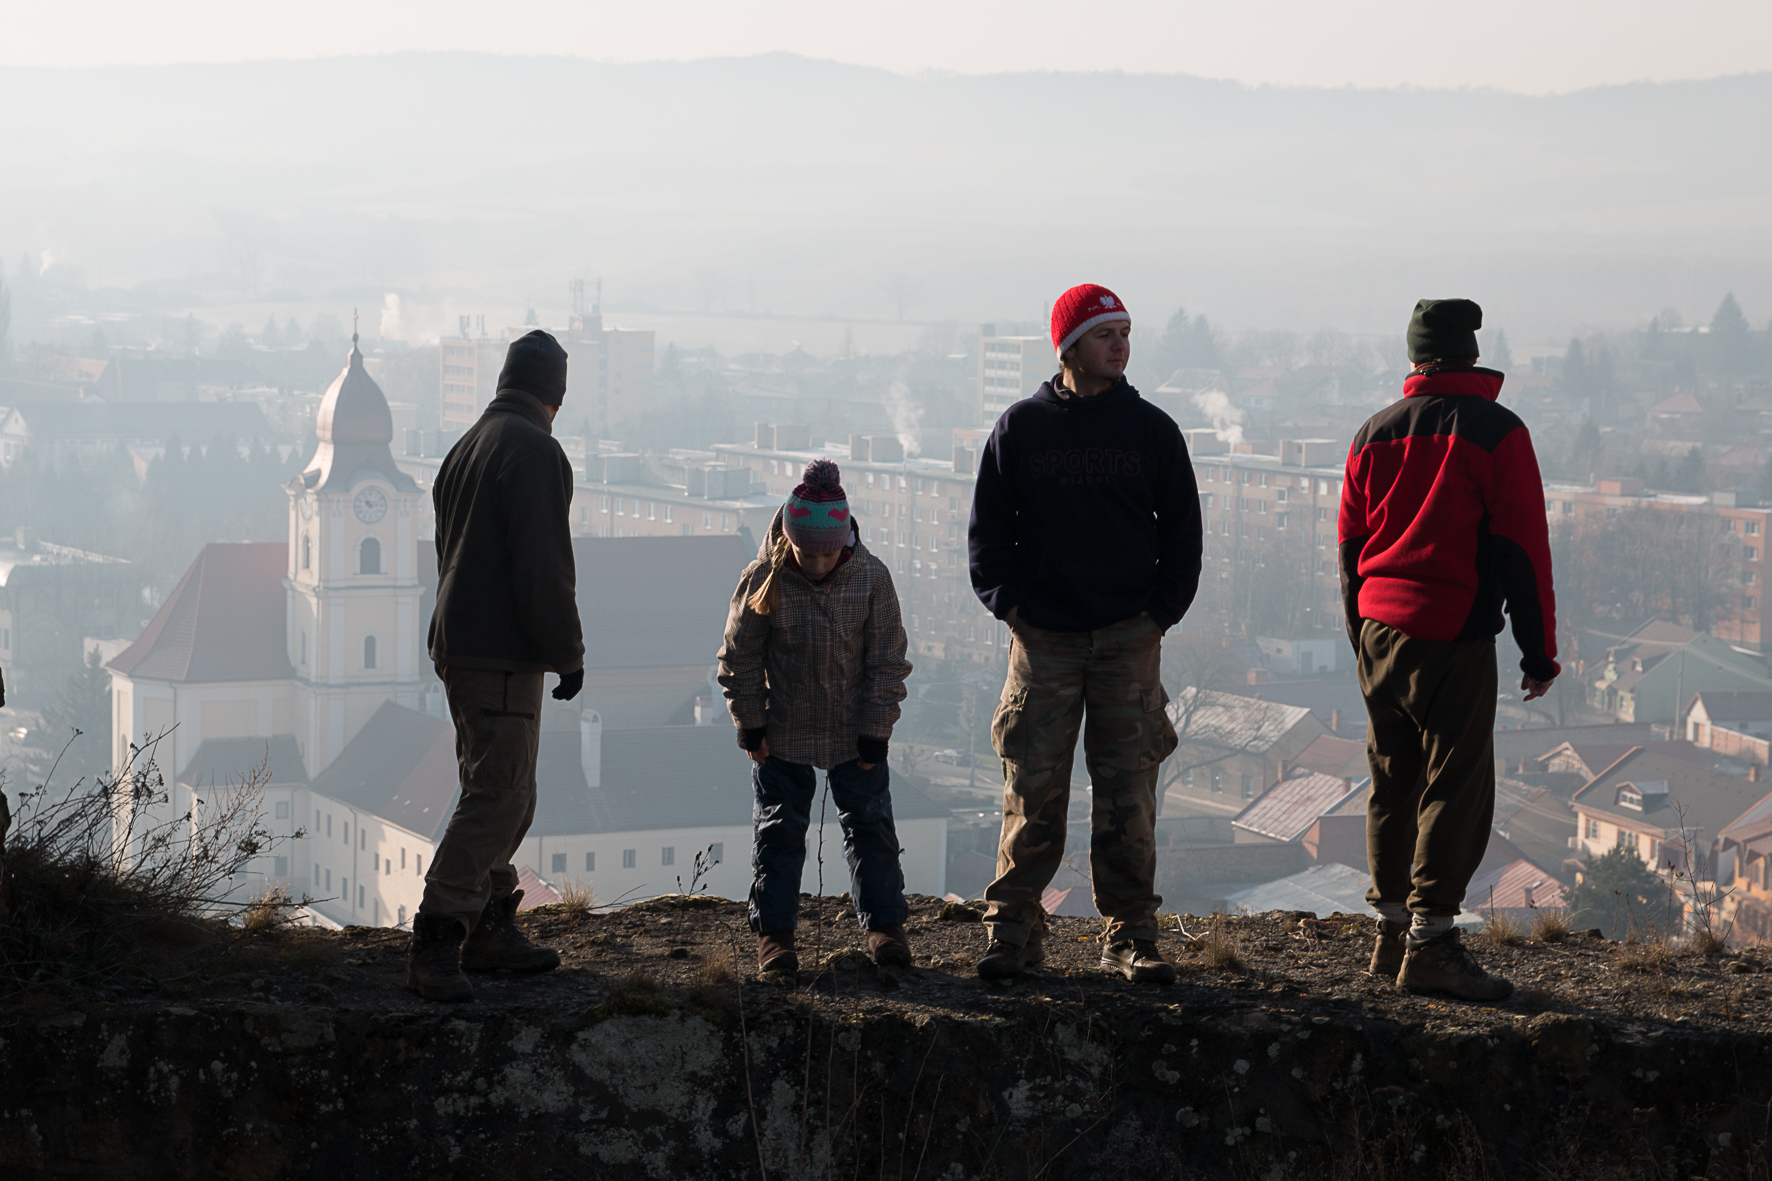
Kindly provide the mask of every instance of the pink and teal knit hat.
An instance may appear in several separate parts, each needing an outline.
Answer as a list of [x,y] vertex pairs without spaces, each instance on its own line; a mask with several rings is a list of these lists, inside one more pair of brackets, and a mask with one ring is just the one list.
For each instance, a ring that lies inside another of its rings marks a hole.
[[822,553],[837,552],[851,543],[850,512],[845,492],[841,485],[838,465],[830,459],[815,459],[806,466],[801,483],[795,487],[784,507],[783,522],[787,538],[803,551]]

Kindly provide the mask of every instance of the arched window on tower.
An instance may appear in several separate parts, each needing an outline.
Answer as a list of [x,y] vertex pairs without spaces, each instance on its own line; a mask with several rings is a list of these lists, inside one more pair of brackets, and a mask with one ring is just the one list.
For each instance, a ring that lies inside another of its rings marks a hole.
[[365,537],[359,545],[359,574],[382,574],[381,561],[381,549],[379,541],[373,537]]
[[377,641],[375,636],[370,635],[364,637],[363,646],[363,666],[365,670],[372,670],[377,668]]
[[304,533],[301,537],[300,567],[303,571],[311,569],[311,537]]

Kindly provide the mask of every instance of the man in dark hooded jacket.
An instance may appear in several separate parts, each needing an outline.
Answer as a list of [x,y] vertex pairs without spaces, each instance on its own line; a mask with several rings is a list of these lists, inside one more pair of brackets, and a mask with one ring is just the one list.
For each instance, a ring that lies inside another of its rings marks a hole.
[[1061,373],[1002,415],[980,455],[969,538],[971,580],[980,599],[1013,635],[1007,681],[993,723],[993,741],[1005,768],[1005,802],[996,878],[986,889],[988,946],[976,969],[984,979],[1012,979],[1043,958],[1043,894],[1063,860],[1074,748],[1081,728],[1092,791],[1090,863],[1094,902],[1107,921],[1100,966],[1134,981],[1170,983],[1177,973],[1158,951],[1155,826],[1158,770],[1178,743],[1160,677],[1161,636],[1181,620],[1196,594],[1201,569],[1202,527],[1198,495],[1184,439],[1173,420],[1126,383],[1130,318],[1121,300],[1105,287],[1087,283],[1063,293],[1052,312],[1052,338]]
[[532,943],[513,920],[522,896],[512,860],[533,820],[544,673],[560,676],[553,697],[568,701],[582,689],[584,648],[576,602],[574,561],[569,524],[573,469],[550,429],[566,389],[567,355],[554,338],[537,329],[510,344],[495,398],[443,460],[433,490],[439,582],[428,647],[445,687],[456,733],[462,795],[429,869],[409,955],[409,985],[431,1000],[460,1001],[474,996],[463,970],[547,971],[559,966],[558,953]]

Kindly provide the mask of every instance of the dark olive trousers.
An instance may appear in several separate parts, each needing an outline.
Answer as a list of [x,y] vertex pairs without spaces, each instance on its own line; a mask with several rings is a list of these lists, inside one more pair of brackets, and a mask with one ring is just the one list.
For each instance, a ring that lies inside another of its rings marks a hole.
[[535,814],[543,673],[444,668],[440,670],[455,727],[461,795],[427,872],[420,914],[455,916],[471,933],[489,901],[506,899],[517,887],[518,871],[513,863]]
[[1368,618],[1362,625],[1356,669],[1369,714],[1368,755],[1372,776],[1367,822],[1367,852],[1373,883],[1366,896],[1371,904],[1405,902],[1412,913],[1435,917],[1456,915],[1488,845],[1493,815],[1495,788],[1493,736],[1498,680],[1494,640],[1430,641],[1413,638]]

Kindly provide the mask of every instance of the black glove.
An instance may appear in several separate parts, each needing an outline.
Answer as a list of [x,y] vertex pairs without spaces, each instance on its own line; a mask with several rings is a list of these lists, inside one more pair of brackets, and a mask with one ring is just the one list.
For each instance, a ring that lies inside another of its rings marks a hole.
[[738,729],[737,734],[737,742],[741,749],[747,752],[755,752],[759,750],[766,736],[766,727],[751,729]]
[[561,675],[559,683],[552,691],[552,696],[556,699],[564,701],[574,699],[582,689],[584,681],[584,671],[582,667],[571,672]]
[[861,763],[880,764],[887,761],[889,740],[863,736],[857,738],[857,748]]

